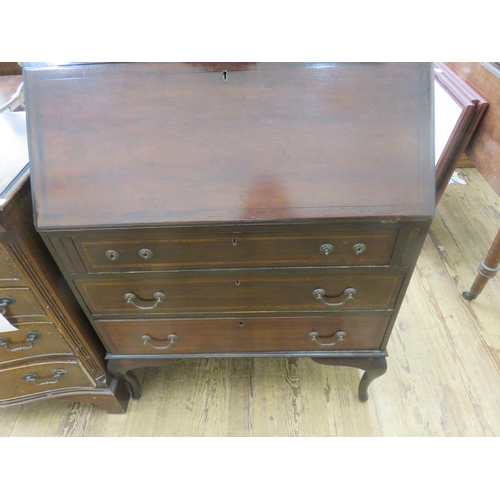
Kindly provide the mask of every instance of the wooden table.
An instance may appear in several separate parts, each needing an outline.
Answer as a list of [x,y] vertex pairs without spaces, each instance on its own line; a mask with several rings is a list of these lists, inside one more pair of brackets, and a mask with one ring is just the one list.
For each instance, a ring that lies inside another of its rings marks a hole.
[[[466,150],[468,156],[498,195],[500,195],[500,69],[491,63],[447,63],[464,81],[480,92],[490,104],[476,132]],[[500,268],[500,228],[488,253],[479,265],[477,276],[469,291],[463,292],[464,299],[475,300],[482,291],[489,279],[495,277]]]

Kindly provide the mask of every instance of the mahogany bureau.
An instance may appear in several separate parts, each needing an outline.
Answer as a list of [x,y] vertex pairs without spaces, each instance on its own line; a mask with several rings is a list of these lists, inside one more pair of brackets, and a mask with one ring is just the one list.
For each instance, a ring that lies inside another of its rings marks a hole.
[[359,398],[366,401],[369,382],[385,372],[388,339],[434,213],[434,187],[432,65],[427,63],[110,63],[102,64],[24,64],[36,226],[106,348],[109,372],[126,380],[133,397],[139,398],[142,390],[132,370],[187,357],[260,356],[309,357],[320,363],[357,367],[365,371],[359,386]]
[[57,398],[101,405],[111,413],[125,413],[129,396],[123,381],[107,374],[103,348],[91,325],[85,316],[34,226],[31,196],[26,138],[26,121],[24,112],[5,112],[0,115],[0,292],[0,408],[36,401]]

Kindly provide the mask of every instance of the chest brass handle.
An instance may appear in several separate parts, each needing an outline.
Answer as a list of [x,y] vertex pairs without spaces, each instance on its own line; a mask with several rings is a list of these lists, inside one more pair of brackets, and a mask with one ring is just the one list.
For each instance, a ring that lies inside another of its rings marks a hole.
[[153,345],[150,341],[157,342],[161,342],[152,338],[151,336],[147,335],[143,335],[140,340],[142,340],[144,345],[148,345],[153,348],[159,350],[164,350],[169,348],[178,341],[178,339],[177,335],[173,334],[169,335],[168,334],[167,340],[170,342],[166,345]]
[[7,307],[16,303],[16,301],[14,298],[7,296],[2,296],[4,297],[0,297],[0,314],[5,315],[7,312]]
[[362,243],[358,243],[354,245],[353,244],[352,250],[355,255],[357,255],[361,254],[365,252],[367,247]]
[[53,375],[52,380],[48,380],[41,382],[36,381],[40,377],[36,374],[27,374],[23,376],[23,379],[28,382],[32,382],[36,385],[40,386],[44,385],[48,385],[58,383],[61,376],[67,374],[67,371],[62,369],[56,369],[51,371]]
[[313,292],[313,296],[317,299],[322,301],[325,305],[333,307],[340,306],[353,299],[357,292],[355,288],[346,288],[342,293],[346,298],[342,302],[336,303],[331,303],[324,300],[326,294],[325,290],[321,289],[315,289]]
[[138,309],[143,310],[151,310],[155,308],[167,298],[162,292],[155,292],[153,295],[153,299],[156,300],[155,304],[151,306],[140,306],[133,301],[138,297],[132,293],[126,293],[124,296],[125,301],[126,299],[127,304],[131,304]]
[[310,332],[309,334],[309,338],[316,343],[321,346],[333,346],[337,344],[339,342],[343,341],[344,337],[347,335],[346,332],[340,330],[333,336],[337,338],[336,342],[326,344],[324,343],[318,342],[319,333],[315,331]]
[[333,245],[329,244],[322,244],[320,247],[320,253],[326,256],[330,255],[333,251],[334,249]]
[[26,345],[15,347],[10,347],[10,340],[6,338],[0,338],[0,347],[5,347],[7,351],[12,352],[27,350],[33,348],[33,342],[37,339],[41,338],[41,334],[34,332],[29,332],[26,336]]

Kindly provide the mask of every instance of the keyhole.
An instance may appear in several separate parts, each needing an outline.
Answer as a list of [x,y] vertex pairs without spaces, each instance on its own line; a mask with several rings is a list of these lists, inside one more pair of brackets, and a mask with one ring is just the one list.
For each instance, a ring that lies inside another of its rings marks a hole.
[[236,280],[235,283],[236,286],[240,286],[240,280]]
[[240,321],[239,324],[240,327],[244,327],[244,322]]
[[237,244],[237,239],[235,238],[232,239],[232,243],[235,247]]
[[228,80],[228,71],[225,70],[222,72],[223,80],[226,81]]

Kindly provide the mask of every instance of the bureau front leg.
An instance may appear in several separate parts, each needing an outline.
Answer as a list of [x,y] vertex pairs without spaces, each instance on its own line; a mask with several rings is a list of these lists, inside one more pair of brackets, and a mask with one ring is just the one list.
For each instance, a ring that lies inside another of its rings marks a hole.
[[142,391],[140,383],[136,376],[132,373],[131,368],[126,362],[126,360],[116,359],[109,359],[107,363],[108,372],[113,376],[119,379],[124,380],[132,398],[136,400],[140,399],[142,395]]
[[368,388],[372,381],[381,376],[387,371],[387,364],[385,356],[369,356],[371,357],[346,358],[348,357],[316,358],[310,358],[314,361],[320,364],[354,367],[365,371],[360,381],[358,389],[358,394],[359,400],[364,402],[368,400]]

